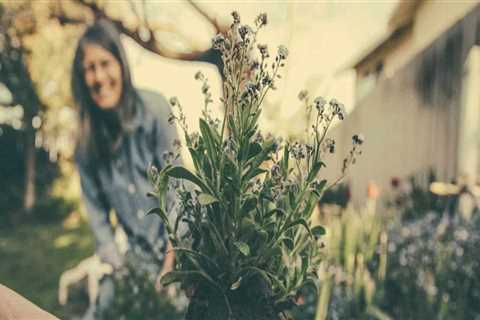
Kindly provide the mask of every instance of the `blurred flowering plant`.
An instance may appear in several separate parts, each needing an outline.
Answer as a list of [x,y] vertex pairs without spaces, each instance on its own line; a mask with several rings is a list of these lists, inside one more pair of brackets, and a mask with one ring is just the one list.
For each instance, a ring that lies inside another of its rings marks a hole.
[[[176,122],[184,132],[186,144],[193,161],[194,171],[170,164],[161,169],[151,168],[150,176],[154,186],[154,194],[159,200],[159,207],[151,210],[162,218],[177,256],[176,269],[162,277],[163,286],[180,281],[191,298],[186,319],[288,319],[287,313],[298,301],[301,290],[310,285],[315,289],[318,279],[316,272],[320,259],[320,239],[326,232],[322,226],[312,224],[310,219],[315,206],[327,186],[327,181],[318,178],[325,156],[334,151],[334,142],[325,136],[334,119],[344,119],[345,111],[342,104],[333,99],[329,103],[320,97],[311,102],[305,91],[300,98],[315,117],[307,141],[285,142],[270,135],[264,137],[258,129],[258,120],[262,111],[262,103],[268,91],[274,88],[289,53],[284,46],[279,47],[272,62],[267,45],[256,44],[257,33],[267,22],[267,16],[262,14],[255,20],[255,28],[240,24],[240,15],[233,12],[234,21],[229,31],[214,37],[212,46],[220,51],[224,64],[223,96],[220,100],[225,112],[222,121],[213,118],[210,107],[213,102],[207,78],[200,72],[194,77],[203,84],[204,106],[199,125],[200,133],[189,132],[181,105],[177,97],[170,100],[174,111],[170,118],[171,122]],[[179,203],[179,212],[175,221],[168,220],[166,199],[168,192],[175,192]],[[344,162],[343,173],[360,152],[363,136],[354,135],[352,149]],[[186,224],[187,234],[180,232],[182,224]]]
[[[327,298],[320,298],[317,311],[317,319],[480,319],[480,277],[477,271],[480,266],[480,258],[478,251],[480,240],[478,233],[480,226],[480,214],[474,214],[469,221],[457,214],[453,217],[446,213],[442,215],[432,211],[411,221],[398,221],[394,224],[382,220],[383,216],[370,214],[362,217],[349,216],[344,222],[343,230],[335,229],[336,220],[329,226],[328,249],[337,244],[344,250],[342,259],[334,259],[339,256],[334,252],[327,253],[328,258],[323,261],[322,265],[331,261],[334,263],[323,269],[326,276],[322,282],[321,291]],[[386,224],[391,225],[387,233],[383,229]],[[343,238],[330,240],[331,235]],[[303,312],[309,316],[313,313]]]
[[480,257],[477,252],[480,245],[480,237],[478,233],[480,225],[480,215],[476,214],[469,220],[462,219],[459,215],[451,217],[447,214],[441,216],[437,213],[431,212],[421,218],[397,228],[392,232],[388,246],[389,259],[387,275],[385,282],[385,295],[382,300],[381,307],[395,318],[404,319],[418,318],[431,319],[480,319],[480,277],[477,271],[480,266]]

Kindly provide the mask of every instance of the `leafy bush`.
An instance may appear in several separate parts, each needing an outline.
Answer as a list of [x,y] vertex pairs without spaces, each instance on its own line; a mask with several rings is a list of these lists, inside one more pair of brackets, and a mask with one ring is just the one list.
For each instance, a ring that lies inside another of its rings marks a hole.
[[43,199],[39,200],[33,209],[33,213],[32,215],[38,222],[42,223],[46,223],[57,222],[67,217],[71,213],[79,209],[79,204],[77,200],[68,199],[61,197],[50,197]]
[[[343,120],[345,113],[343,105],[334,99],[328,102],[321,97],[311,100],[305,91],[298,96],[312,116],[313,124],[305,141],[287,141],[271,136],[264,137],[258,130],[258,120],[262,111],[262,103],[268,91],[273,89],[288,56],[288,50],[280,45],[272,63],[266,44],[256,45],[257,32],[267,23],[267,15],[261,14],[256,20],[254,29],[240,23],[240,16],[234,11],[234,22],[226,35],[217,35],[213,40],[213,46],[221,52],[224,64],[223,97],[221,101],[225,111],[223,121],[212,118],[209,104],[213,102],[206,77],[199,72],[194,77],[202,83],[202,91],[205,97],[203,115],[199,121],[200,133],[189,133],[180,102],[174,97],[170,101],[175,111],[169,119],[177,122],[184,132],[186,143],[194,164],[194,171],[170,163],[159,171],[153,166],[149,172],[155,188],[154,196],[159,199],[159,207],[149,212],[161,215],[177,255],[177,269],[161,278],[164,285],[179,281],[192,296],[186,319],[269,319],[289,318],[288,312],[298,301],[298,297],[307,286],[315,288],[318,284],[317,271],[321,258],[321,238],[326,232],[322,226],[312,224],[310,218],[316,204],[327,186],[328,181],[318,178],[326,156],[334,150],[334,142],[325,135],[335,119]],[[363,141],[363,136],[354,135],[352,148],[344,162],[342,173],[354,162]],[[173,193],[179,200],[180,209],[176,221],[168,221],[167,193]],[[186,224],[187,234],[182,238],[181,224]],[[167,152],[164,159],[173,160],[176,155]],[[252,58],[257,48],[259,60]]]

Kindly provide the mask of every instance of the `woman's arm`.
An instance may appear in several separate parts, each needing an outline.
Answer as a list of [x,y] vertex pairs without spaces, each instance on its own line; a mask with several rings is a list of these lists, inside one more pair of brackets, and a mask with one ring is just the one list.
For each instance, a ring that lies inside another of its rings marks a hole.
[[[151,151],[154,153],[155,164],[161,168],[166,165],[164,162],[163,155],[165,152],[172,151],[175,153],[179,150],[174,150],[173,141],[179,139],[176,126],[168,123],[168,117],[170,116],[171,110],[170,105],[163,96],[158,95],[156,103],[154,107],[157,110],[153,128],[154,150]],[[168,241],[162,268],[157,278],[156,285],[157,292],[163,289],[160,284],[160,280],[163,275],[173,270],[175,265],[175,254],[173,250],[172,243]],[[175,223],[177,210],[175,194],[174,191],[170,190],[167,195],[167,208],[170,221],[172,225]],[[174,160],[174,165],[182,165],[181,157]],[[179,235],[183,233],[182,223],[180,223],[179,230]],[[173,290],[173,286],[169,287]]]
[[174,269],[175,259],[175,253],[174,253],[172,245],[170,241],[168,241],[166,252],[162,268],[156,280],[155,287],[157,291],[158,292],[159,292],[163,289],[160,283],[161,277],[165,274],[173,270]]
[[93,173],[82,165],[78,165],[81,183],[82,195],[93,232],[95,236],[97,244],[97,251],[102,261],[112,265],[116,269],[122,267],[123,263],[123,259],[117,248],[115,243],[113,230],[109,220],[109,215],[110,207],[103,195]]

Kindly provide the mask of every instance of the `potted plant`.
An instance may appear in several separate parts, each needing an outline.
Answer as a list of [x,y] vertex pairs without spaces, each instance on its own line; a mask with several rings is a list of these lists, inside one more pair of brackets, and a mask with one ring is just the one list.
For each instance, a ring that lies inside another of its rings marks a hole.
[[[241,24],[239,14],[234,12],[232,25],[228,32],[214,37],[213,46],[220,51],[224,62],[223,97],[220,101],[225,111],[222,121],[212,118],[210,107],[213,101],[207,80],[200,72],[194,77],[202,83],[202,91],[205,97],[203,115],[199,121],[200,133],[189,133],[181,105],[176,97],[169,100],[174,110],[170,120],[176,121],[184,132],[186,145],[193,161],[193,170],[170,163],[159,170],[153,167],[149,170],[154,189],[152,195],[158,198],[160,206],[149,211],[162,217],[176,256],[176,269],[164,275],[161,281],[164,286],[179,281],[190,297],[186,320],[210,319],[214,320],[239,319],[289,319],[288,312],[300,299],[303,290],[317,287],[316,269],[321,259],[321,238],[326,232],[321,225],[312,225],[311,215],[324,190],[328,187],[326,180],[319,179],[325,155],[334,151],[334,142],[326,137],[327,130],[335,119],[343,120],[345,112],[342,104],[333,99],[329,102],[319,97],[312,102],[305,91],[298,96],[305,104],[314,121],[307,142],[283,141],[272,136],[262,137],[258,127],[258,120],[262,111],[262,103],[269,90],[273,89],[288,56],[288,50],[280,45],[274,58],[270,59],[267,46],[256,42],[257,32],[268,23],[264,13],[257,17],[254,28]],[[353,147],[345,160],[342,174],[360,152],[359,146],[364,140],[357,134],[353,140]],[[174,222],[169,219],[166,197],[169,192],[174,192],[178,203],[178,213]],[[180,231],[182,223],[186,225],[187,232],[182,235]],[[258,60],[254,58],[257,49]]]

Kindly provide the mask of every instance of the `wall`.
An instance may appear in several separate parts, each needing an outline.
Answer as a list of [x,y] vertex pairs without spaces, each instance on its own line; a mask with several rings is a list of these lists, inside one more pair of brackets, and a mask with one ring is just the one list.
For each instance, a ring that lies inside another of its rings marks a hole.
[[423,50],[429,45],[438,37],[472,10],[480,3],[476,0],[468,1],[448,1],[435,0],[431,1],[422,1],[417,11],[414,20],[413,30],[408,38],[402,39],[402,43],[387,54],[384,59],[384,69],[387,76],[392,75],[409,61],[413,59],[417,54]]
[[[394,59],[399,69],[389,77],[380,77],[374,89],[362,99],[358,101],[354,110],[344,123],[333,130],[333,134],[337,141],[338,151],[344,151],[336,155],[336,159],[329,160],[328,176],[332,177],[340,171],[343,158],[351,144],[351,136],[355,133],[362,132],[366,138],[363,154],[356,165],[352,168],[350,177],[354,202],[360,204],[365,195],[368,183],[373,180],[384,190],[388,189],[391,178],[396,176],[403,177],[416,173],[426,172],[430,168],[435,169],[440,180],[445,181],[453,179],[464,170],[459,166],[467,154],[459,150],[465,141],[464,134],[475,131],[464,127],[466,97],[478,95],[478,89],[467,83],[461,89],[465,74],[462,70],[470,50],[480,39],[480,6],[473,8],[478,2],[455,2],[455,4],[436,1],[425,1],[418,10],[415,28],[411,36],[411,45],[403,44],[404,50],[397,50],[398,58]],[[480,106],[469,106],[467,112],[480,114]],[[476,157],[472,152],[467,157]],[[402,65],[399,61],[409,61]]]
[[363,133],[366,139],[363,148],[363,153],[351,170],[346,180],[351,183],[353,200],[358,204],[363,201],[369,181],[374,181],[384,190],[388,189],[392,176],[404,177],[413,173],[424,172],[433,167],[441,180],[448,180],[456,176],[457,149],[458,97],[448,106],[433,106],[425,105],[414,85],[417,72],[417,62],[423,57],[419,57],[390,79],[385,79],[380,82],[370,95],[363,99],[341,125],[334,128],[331,135],[337,141],[337,152],[332,158],[327,160],[327,176],[331,178],[335,176],[340,172],[343,158],[347,153],[351,145],[351,136],[356,133]]

